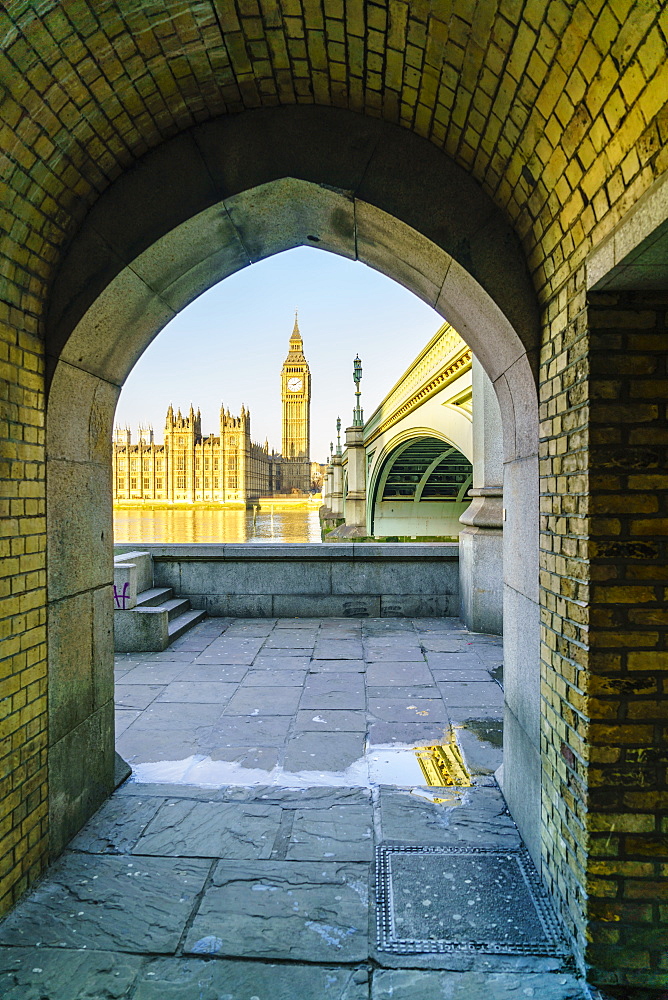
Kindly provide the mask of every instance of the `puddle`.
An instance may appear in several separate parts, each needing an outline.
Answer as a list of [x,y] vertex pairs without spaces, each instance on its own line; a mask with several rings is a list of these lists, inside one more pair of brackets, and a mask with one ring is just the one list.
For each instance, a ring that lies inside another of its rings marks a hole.
[[499,664],[499,665],[489,670],[491,677],[503,688],[503,664]]
[[206,755],[193,755],[181,760],[141,763],[133,765],[131,781],[138,783],[160,783],[191,784],[213,787],[232,785],[243,786],[269,786],[285,788],[326,787],[368,787],[372,785],[391,785],[410,788],[443,787],[470,787],[471,781],[462,761],[457,743],[442,746],[384,745],[369,746],[364,755],[340,771],[317,770],[289,771],[278,765],[270,769],[245,767],[236,761],[215,760]]
[[500,749],[503,747],[503,722],[500,720],[484,719],[469,719],[461,724],[460,728],[467,730],[471,733],[479,740]]

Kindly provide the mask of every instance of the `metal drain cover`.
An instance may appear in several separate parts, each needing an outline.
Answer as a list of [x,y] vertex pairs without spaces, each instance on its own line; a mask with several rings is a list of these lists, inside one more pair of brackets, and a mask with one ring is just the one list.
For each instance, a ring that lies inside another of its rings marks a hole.
[[476,848],[393,846],[381,845],[376,852],[376,874],[378,945],[379,950],[402,954],[440,953],[466,951],[521,955],[564,956],[567,951],[547,897],[528,853],[524,850],[499,850]]

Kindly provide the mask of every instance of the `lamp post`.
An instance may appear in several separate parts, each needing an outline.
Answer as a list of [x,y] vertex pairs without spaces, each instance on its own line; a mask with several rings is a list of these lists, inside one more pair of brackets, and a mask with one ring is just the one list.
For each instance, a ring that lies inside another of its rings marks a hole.
[[341,418],[337,417],[336,427],[337,429],[337,454],[341,456],[341,444],[340,440],[341,422]]
[[353,380],[356,386],[355,394],[356,396],[356,405],[353,414],[353,426],[363,426],[363,412],[360,405],[360,400],[361,394],[360,385],[362,377],[362,363],[357,354],[353,362]]

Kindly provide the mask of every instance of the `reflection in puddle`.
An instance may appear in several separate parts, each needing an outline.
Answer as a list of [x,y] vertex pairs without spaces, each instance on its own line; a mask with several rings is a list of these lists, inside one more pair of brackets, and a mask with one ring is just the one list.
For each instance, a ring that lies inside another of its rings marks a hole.
[[443,787],[447,786],[470,787],[472,783],[468,772],[464,764],[461,753],[454,738],[447,744],[426,747],[416,752],[419,764],[429,786]]
[[468,719],[461,724],[461,728],[468,730],[479,740],[498,748],[503,748],[503,722],[500,720],[488,719]]
[[367,787],[371,785],[390,785],[415,788],[427,786],[442,788],[446,786],[471,787],[471,780],[463,762],[459,749],[453,736],[451,743],[435,746],[369,746],[365,754],[341,771],[316,770],[288,771],[278,764],[270,769],[246,767],[237,761],[227,761],[196,754],[182,760],[139,763],[133,766],[132,781],[139,782],[189,784],[219,787],[227,785],[253,786],[258,785],[286,788],[299,788],[325,786],[342,787]]

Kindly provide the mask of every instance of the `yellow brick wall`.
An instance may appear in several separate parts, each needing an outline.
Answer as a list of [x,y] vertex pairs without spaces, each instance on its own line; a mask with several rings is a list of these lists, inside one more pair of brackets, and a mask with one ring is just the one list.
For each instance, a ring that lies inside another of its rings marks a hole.
[[665,686],[668,682],[666,591],[668,519],[668,479],[666,474],[668,380],[665,365],[668,295],[656,293],[585,293],[582,273],[569,282],[567,309],[551,316],[551,338],[544,346],[541,395],[541,581],[543,593],[542,697],[544,714],[542,739],[545,773],[543,812],[545,864],[552,887],[565,902],[564,913],[599,983],[615,984],[621,971],[628,985],[662,987],[668,983],[663,956],[668,933],[665,899],[665,861],[668,854],[668,799]]
[[[617,710],[594,685],[617,669],[615,646],[635,642],[638,656],[648,651],[666,623],[654,614],[659,585],[654,578],[630,578],[605,578],[607,564],[593,546],[623,531],[665,528],[668,514],[652,507],[658,481],[640,469],[609,490],[610,474],[591,470],[589,447],[605,447],[629,414],[646,416],[641,433],[652,430],[655,413],[663,412],[664,372],[590,371],[590,352],[596,341],[584,292],[584,259],[668,165],[668,14],[660,0],[502,0],[498,2],[403,0],[237,0],[157,0],[149,5],[91,0],[44,0],[0,9],[0,271],[3,499],[8,516],[1,543],[7,559],[3,598],[3,745],[10,777],[2,822],[4,899],[21,890],[44,856],[44,553],[40,334],[51,287],[64,247],[100,194],[147,151],[197,122],[254,108],[296,103],[334,105],[396,123],[436,145],[476,178],[514,225],[521,240],[544,314],[541,379],[543,654],[544,749],[547,777],[545,849],[557,893],[563,896],[574,930],[582,936],[588,916],[585,892],[624,894],[623,872],[594,871],[587,856],[589,785],[606,752],[599,730]],[[618,740],[648,741],[660,723],[616,720]],[[616,945],[614,919],[603,916],[591,946]],[[637,395],[616,404],[616,385],[638,374]],[[627,618],[610,627],[610,606],[628,605]],[[615,510],[628,488],[636,509]],[[624,344],[625,333],[611,331],[612,342]],[[642,661],[629,658],[623,669],[633,671]],[[656,864],[638,856],[622,864]],[[24,778],[29,797],[17,795]],[[593,389],[599,420],[592,420]],[[657,902],[646,905],[658,921]]]
[[0,800],[3,804],[0,819],[0,913],[13,903],[40,871],[46,857],[47,839],[46,701],[47,697],[45,586],[45,557],[43,361],[41,340],[27,329],[21,312],[0,302],[0,596]]

